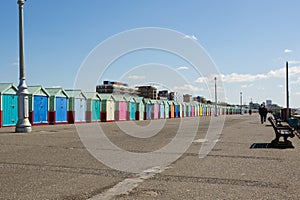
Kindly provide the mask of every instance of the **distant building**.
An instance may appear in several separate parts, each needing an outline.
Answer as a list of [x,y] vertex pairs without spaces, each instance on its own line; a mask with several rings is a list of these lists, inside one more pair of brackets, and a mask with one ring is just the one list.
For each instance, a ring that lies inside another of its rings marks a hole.
[[174,92],[170,92],[169,95],[169,100],[174,100],[175,95]]
[[163,91],[159,91],[158,94],[158,99],[163,100],[168,100],[169,94],[168,90],[161,90]]
[[138,96],[146,98],[155,99],[157,99],[157,88],[156,88],[152,86],[138,86],[136,87]]
[[137,89],[135,88],[128,87],[128,85],[124,83],[119,82],[107,81],[103,81],[103,85],[97,85],[96,88],[96,92],[101,93],[117,94],[121,94],[123,95],[127,94],[132,95],[137,95]]
[[272,105],[272,100],[266,100],[266,106],[271,105]]
[[206,103],[207,102],[206,98],[199,96],[195,97],[193,97],[193,101],[196,101],[202,103]]
[[192,100],[192,95],[186,94],[184,94],[183,97],[183,102],[191,102]]

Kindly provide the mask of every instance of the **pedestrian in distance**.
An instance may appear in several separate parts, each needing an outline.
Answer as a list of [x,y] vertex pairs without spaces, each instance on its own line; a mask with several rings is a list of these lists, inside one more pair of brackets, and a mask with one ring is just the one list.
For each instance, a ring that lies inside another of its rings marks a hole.
[[262,124],[267,121],[266,120],[266,119],[268,111],[267,108],[266,108],[264,103],[263,102],[259,108],[259,113],[261,121],[261,125]]

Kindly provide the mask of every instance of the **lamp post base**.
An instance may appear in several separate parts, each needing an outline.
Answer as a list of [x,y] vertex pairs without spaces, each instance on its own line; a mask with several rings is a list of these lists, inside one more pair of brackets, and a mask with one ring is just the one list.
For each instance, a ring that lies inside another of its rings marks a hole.
[[30,127],[16,127],[15,132],[18,133],[30,133],[32,130],[32,128]]
[[26,118],[27,119],[19,120],[16,126],[15,132],[20,133],[28,133],[32,131],[32,128],[30,123],[28,119]]

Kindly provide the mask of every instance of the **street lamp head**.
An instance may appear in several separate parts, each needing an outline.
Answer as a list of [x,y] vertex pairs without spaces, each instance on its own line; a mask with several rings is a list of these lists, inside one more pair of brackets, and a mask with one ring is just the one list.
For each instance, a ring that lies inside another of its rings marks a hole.
[[18,0],[18,2],[16,2],[20,5],[24,5],[24,4],[26,0]]

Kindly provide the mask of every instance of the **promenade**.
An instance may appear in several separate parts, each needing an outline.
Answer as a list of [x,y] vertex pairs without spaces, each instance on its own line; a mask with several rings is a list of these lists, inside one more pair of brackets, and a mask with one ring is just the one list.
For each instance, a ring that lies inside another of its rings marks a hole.
[[[97,160],[86,150],[77,133],[75,125],[33,126],[33,133],[14,133],[14,128],[0,128],[0,199],[89,199],[93,200],[100,199],[166,199],[255,199],[300,199],[300,142],[297,136],[291,139],[294,148],[286,149],[264,148],[275,136],[273,129],[267,124],[260,124],[258,114],[253,115],[235,115],[227,116],[221,136],[211,152],[205,158],[199,158],[199,151],[210,122],[210,117],[202,117],[195,140],[184,154],[176,161],[165,168],[157,169],[157,171],[143,174],[137,174],[115,170],[108,167]],[[178,128],[180,119],[167,119],[166,126],[161,132],[150,139],[135,139],[123,133],[118,128],[116,123],[102,123],[101,127],[105,130],[112,142],[129,151],[138,152],[152,151],[169,143]],[[141,125],[146,126],[149,121],[140,121]],[[88,133],[90,124],[84,124]]]

